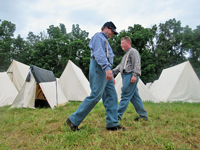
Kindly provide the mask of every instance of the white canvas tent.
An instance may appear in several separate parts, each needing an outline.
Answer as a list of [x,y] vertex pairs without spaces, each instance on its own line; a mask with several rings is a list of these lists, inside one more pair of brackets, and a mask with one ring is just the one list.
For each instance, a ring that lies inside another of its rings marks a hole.
[[60,78],[58,82],[63,92],[68,100],[73,101],[83,101],[86,97],[90,95],[91,90],[90,87],[89,82],[85,76],[80,68],[76,66],[73,62],[69,60],[65,69],[60,77]]
[[[150,92],[143,82],[142,83],[141,79],[139,79],[137,86],[139,94],[142,100],[142,101],[146,101],[159,102]],[[119,101],[121,100],[121,94],[122,80],[121,73],[117,73],[119,74],[115,77],[115,82],[116,82],[115,86],[118,98],[118,102]]]
[[200,82],[198,78],[189,61],[187,61],[185,62],[180,64],[173,67],[168,68],[163,70],[152,92],[153,95],[158,99],[163,102],[172,102],[176,101],[189,102],[200,102]]
[[15,87],[9,78],[6,72],[1,72],[0,75],[0,107],[7,105],[11,105],[13,102],[18,93],[17,89]]
[[148,82],[150,83],[146,83],[146,86],[149,90],[152,84],[152,82]]
[[20,91],[26,79],[27,75],[29,71],[30,66],[26,65],[15,60],[13,60],[7,71],[7,73],[9,77],[18,91]]
[[35,101],[38,100],[46,100],[52,109],[56,107],[58,105],[64,104],[64,103],[68,102],[62,91],[57,83],[53,73],[52,71],[45,70],[34,66],[33,68],[31,65],[31,71],[34,67],[34,70],[28,74],[26,81],[23,86],[19,93],[15,99],[11,107],[12,108],[16,107],[18,108],[22,107],[29,108],[35,108]]
[[158,80],[155,80],[149,88],[149,91],[152,93],[158,82]]

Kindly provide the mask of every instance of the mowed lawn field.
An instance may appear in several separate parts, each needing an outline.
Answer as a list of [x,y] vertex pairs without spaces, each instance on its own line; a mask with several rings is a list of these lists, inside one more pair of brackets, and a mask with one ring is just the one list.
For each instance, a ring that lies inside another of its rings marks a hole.
[[99,102],[84,120],[79,127],[82,131],[78,132],[72,132],[65,122],[69,115],[77,109],[81,102],[69,102],[64,106],[58,107],[53,110],[49,108],[36,109],[18,108],[9,109],[10,106],[0,107],[0,150],[39,150],[70,149],[108,150],[134,149],[138,150],[143,149],[147,150],[162,149],[179,149],[183,150],[194,149],[200,149],[200,103],[183,103],[179,102],[173,103],[160,103],[144,102],[144,106],[148,113],[149,121],[143,121],[135,122],[134,119],[137,115],[133,106],[130,103],[127,110],[124,114],[122,120],[118,123],[126,127],[126,131],[106,131],[106,113],[102,102]]

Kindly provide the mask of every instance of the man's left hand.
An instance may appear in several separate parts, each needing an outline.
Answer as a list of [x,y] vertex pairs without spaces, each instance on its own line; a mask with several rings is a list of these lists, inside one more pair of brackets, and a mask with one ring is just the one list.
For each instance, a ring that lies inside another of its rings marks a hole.
[[137,81],[137,77],[133,76],[132,77],[130,82],[133,83],[135,83]]
[[106,79],[110,81],[113,79],[113,75],[111,70],[107,70],[106,73]]

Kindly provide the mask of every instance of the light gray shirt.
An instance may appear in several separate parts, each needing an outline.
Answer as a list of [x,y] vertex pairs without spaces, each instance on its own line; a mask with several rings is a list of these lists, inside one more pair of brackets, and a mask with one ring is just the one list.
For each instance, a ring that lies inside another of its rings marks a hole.
[[112,70],[114,74],[118,74],[120,72],[122,74],[123,74],[124,66],[126,60],[127,54],[128,56],[125,68],[125,72],[128,73],[132,72],[134,76],[141,76],[141,60],[139,52],[135,49],[131,47],[131,48],[127,50],[125,55],[123,57],[120,63],[117,67]]

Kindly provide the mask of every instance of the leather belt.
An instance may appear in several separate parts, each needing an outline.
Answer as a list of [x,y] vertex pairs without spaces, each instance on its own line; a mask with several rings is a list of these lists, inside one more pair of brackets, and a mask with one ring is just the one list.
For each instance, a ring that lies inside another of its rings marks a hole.
[[[90,57],[95,60],[96,60],[95,57]],[[107,58],[107,59],[109,63],[109,58]]]
[[124,68],[122,73],[125,74],[127,74],[131,72],[126,72]]

